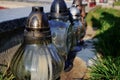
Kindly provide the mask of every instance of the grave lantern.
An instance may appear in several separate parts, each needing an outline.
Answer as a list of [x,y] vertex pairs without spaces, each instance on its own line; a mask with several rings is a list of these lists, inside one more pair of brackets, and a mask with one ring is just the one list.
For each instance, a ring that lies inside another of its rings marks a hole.
[[76,41],[75,40],[74,38],[75,43],[77,41],[77,43],[79,43],[81,39],[85,36],[86,30],[85,26],[82,24],[80,18],[81,18],[80,15],[80,10],[74,6],[73,6],[71,7],[70,8],[70,12],[72,16],[73,20],[73,24],[74,32],[74,36],[76,36]]
[[54,0],[52,3],[50,10],[49,21],[52,34],[52,40],[55,45],[60,52],[61,54],[64,58],[65,60],[67,57],[68,53],[72,47],[72,46],[73,42],[72,44],[73,38],[75,36],[71,36],[73,35],[72,18],[70,14],[69,9],[68,9],[66,4],[64,0]]
[[10,68],[13,74],[15,75],[16,79],[17,80],[57,80],[55,79],[59,78],[60,74],[63,69],[64,64],[63,59],[59,53],[58,52],[55,46],[52,44],[51,33],[47,17],[43,10],[43,7],[32,7],[32,11],[29,16],[27,20],[27,25],[25,26],[24,35],[24,41],[17,51],[13,57],[11,61]]

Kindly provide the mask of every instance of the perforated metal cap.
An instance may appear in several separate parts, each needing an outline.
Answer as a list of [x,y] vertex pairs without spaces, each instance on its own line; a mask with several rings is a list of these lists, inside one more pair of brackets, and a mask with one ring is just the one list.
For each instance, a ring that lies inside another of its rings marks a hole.
[[27,20],[27,23],[26,28],[30,30],[30,29],[33,30],[47,28],[48,26],[48,21],[47,17],[44,13],[43,11],[43,7],[39,7],[35,6],[36,7],[32,7],[32,11],[29,16]]
[[45,38],[50,38],[51,37],[51,33],[49,25],[47,16],[44,12],[43,7],[32,7],[32,11],[29,16],[27,20],[26,26],[25,29],[26,32],[24,32],[25,37],[28,39],[29,37],[29,40],[32,40],[31,37],[44,39]]
[[64,0],[54,0],[51,6],[51,12],[50,10],[51,16],[51,17],[56,18],[60,18],[62,16],[66,16],[70,13],[69,12],[67,8],[67,6]]
[[43,12],[43,7],[34,6],[33,8],[32,6],[32,12],[34,12],[38,11]]

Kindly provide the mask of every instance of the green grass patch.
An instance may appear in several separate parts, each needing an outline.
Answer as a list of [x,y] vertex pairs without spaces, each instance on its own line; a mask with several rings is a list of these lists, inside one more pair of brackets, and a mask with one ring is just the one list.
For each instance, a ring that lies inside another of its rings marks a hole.
[[109,55],[114,56],[119,56],[120,54],[120,32],[119,34],[120,30],[120,10],[116,10],[111,8],[107,9],[109,8],[105,8],[97,7],[89,13],[86,18],[87,24],[89,25],[97,28],[97,32],[96,36],[99,40],[99,42],[97,42],[97,46],[96,44],[97,50],[102,52],[104,56],[107,55],[105,56]]
[[11,74],[8,74],[4,76],[3,74],[0,74],[0,80],[13,80],[14,78],[15,77]]
[[96,44],[96,48],[98,52],[102,54],[102,58],[97,60],[98,61],[95,61],[96,64],[94,66],[90,67],[91,71],[91,79],[94,80],[120,80],[120,64],[119,66],[120,58],[120,10],[118,10],[110,8],[105,8],[97,7],[89,13],[88,14],[86,18],[87,24],[93,27],[97,28],[97,33],[95,37],[98,38],[98,42],[94,43]]
[[101,59],[103,58],[98,58],[98,60],[92,60],[96,62],[97,63],[93,65],[95,66],[90,67],[91,71],[90,76],[93,76],[89,79],[94,80],[119,80],[120,78],[120,64],[119,66],[120,62],[119,59],[120,61],[120,57],[112,58],[114,57],[107,57],[105,58]]

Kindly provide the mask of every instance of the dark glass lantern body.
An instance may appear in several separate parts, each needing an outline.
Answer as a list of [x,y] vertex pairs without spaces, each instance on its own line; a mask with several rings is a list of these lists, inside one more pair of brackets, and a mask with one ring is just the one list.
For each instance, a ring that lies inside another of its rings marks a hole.
[[23,43],[16,53],[11,61],[10,68],[14,75],[15,75],[16,79],[17,80],[55,80],[59,77],[62,70],[63,70],[64,64],[63,59],[59,53],[58,52],[55,46],[51,43],[52,41],[51,37],[51,33],[47,17],[43,11],[43,7],[32,7],[32,11],[29,16],[27,20],[27,24],[24,31],[24,41]]
[[74,38],[74,43],[76,43],[76,44],[80,42],[81,39],[85,36],[86,30],[85,26],[82,24],[80,19],[81,17],[80,18],[80,13],[79,9],[74,6],[70,7],[70,12],[72,16],[73,20],[74,36],[77,38],[75,40]]
[[63,57],[66,58],[66,57],[68,53],[72,47],[72,43],[73,35],[72,37],[73,33],[73,28],[71,24],[70,18],[70,14],[68,9],[67,8],[66,4],[65,4],[64,0],[54,0],[51,6],[50,16],[50,20],[49,21],[52,34],[52,40],[55,45]]

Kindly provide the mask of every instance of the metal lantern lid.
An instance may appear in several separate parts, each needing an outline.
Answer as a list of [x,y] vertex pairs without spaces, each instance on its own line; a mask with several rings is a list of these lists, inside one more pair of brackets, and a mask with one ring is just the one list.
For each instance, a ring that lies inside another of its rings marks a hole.
[[71,7],[70,8],[70,12],[72,16],[73,20],[80,19],[80,10],[77,8],[73,6]]
[[54,0],[51,6],[51,9],[50,13],[52,18],[59,18],[63,16],[67,16],[69,13],[68,8],[67,10],[67,6],[64,0]]
[[27,20],[27,21],[24,34],[26,38],[26,39],[30,40],[31,37],[35,37],[33,38],[38,39],[42,38],[40,39],[49,38],[51,37],[50,27],[49,26],[48,19],[45,13],[44,12],[43,7],[39,7],[35,6],[36,7],[32,7],[32,11],[29,16]]
[[33,30],[39,29],[48,28],[48,20],[46,15],[44,14],[43,7],[39,7],[35,6],[36,7],[32,7],[32,11],[29,16],[27,20],[27,22],[26,29]]
[[34,6],[33,8],[32,6],[32,12],[34,12],[38,11],[43,12],[43,7]]

